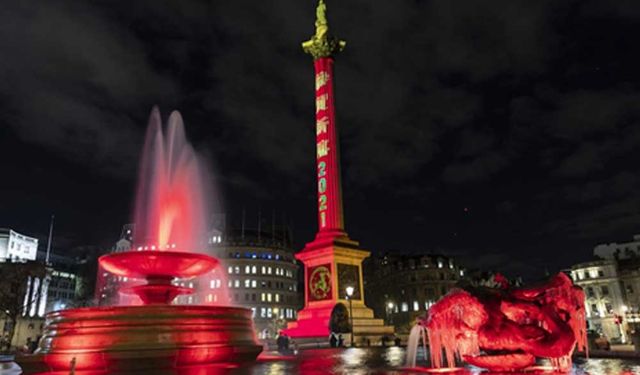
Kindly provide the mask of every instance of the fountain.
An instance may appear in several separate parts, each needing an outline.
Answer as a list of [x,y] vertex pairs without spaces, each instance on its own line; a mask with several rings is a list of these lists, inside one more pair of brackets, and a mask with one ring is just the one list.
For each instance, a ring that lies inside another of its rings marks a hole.
[[146,281],[146,283],[120,287],[120,293],[137,298],[136,304],[82,308],[50,312],[46,317],[46,326],[36,354],[17,359],[25,373],[86,370],[108,373],[155,368],[179,368],[192,365],[213,364],[227,365],[255,359],[261,350],[254,333],[251,310],[243,308],[215,305],[180,305],[172,303],[177,296],[194,293],[193,288],[176,285],[178,280],[182,281],[208,274],[218,265],[218,260],[203,253],[192,252],[202,246],[206,232],[206,210],[201,173],[196,155],[185,139],[181,116],[177,111],[171,114],[167,128],[167,138],[163,136],[159,111],[155,107],[151,114],[144,152],[141,160],[139,185],[136,200],[134,250],[101,256],[99,260],[100,274],[105,271],[116,277]]
[[[571,368],[573,350],[587,350],[584,292],[561,272],[545,284],[537,287],[511,289],[503,275],[495,275],[497,288],[472,287],[452,291],[431,307],[426,318],[420,320],[412,333],[407,351],[407,366],[415,367],[417,349],[422,331],[427,330],[432,369],[433,372],[456,371],[456,361],[463,361],[475,366],[498,372],[545,370],[552,372],[568,372]],[[550,366],[536,366],[537,359],[546,359]]]

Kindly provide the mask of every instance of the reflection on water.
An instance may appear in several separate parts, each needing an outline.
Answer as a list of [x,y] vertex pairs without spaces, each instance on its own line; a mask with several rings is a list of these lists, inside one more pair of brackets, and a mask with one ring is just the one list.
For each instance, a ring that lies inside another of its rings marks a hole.
[[[401,375],[434,373],[425,368],[408,369],[404,368],[405,358],[405,348],[391,347],[389,348],[358,348],[336,349],[317,349],[302,351],[296,357],[283,361],[279,361],[272,358],[268,361],[259,361],[253,365],[237,369],[230,373],[234,374],[268,375],[275,374],[303,374],[307,375],[324,374],[378,374]],[[604,359],[586,359],[579,358],[575,360],[571,375],[623,375],[640,374],[640,360]],[[451,373],[470,375],[491,375],[491,373],[472,367],[467,367]],[[552,372],[542,371],[526,372],[527,375],[536,374],[548,374]],[[424,362],[424,355],[419,355],[419,361]],[[509,375],[518,375],[514,372]]]
[[621,374],[625,375],[640,374],[640,361],[636,361],[613,359],[588,359],[590,360],[578,359],[574,365],[575,369],[575,374],[587,374],[591,375],[596,374]]
[[[267,353],[261,356],[257,362],[237,367],[233,366],[201,366],[168,371],[152,371],[146,372],[136,371],[135,374],[146,375],[264,375],[297,374],[311,375],[328,374],[340,375],[344,374],[355,375],[374,374],[403,375],[432,373],[445,373],[430,371],[425,368],[408,369],[404,368],[405,358],[405,349],[397,347],[384,348],[313,349],[302,351],[295,356],[282,357],[274,353]],[[589,359],[577,358],[574,363],[574,368],[570,375],[623,375],[640,374],[640,360],[604,359]],[[447,372],[451,374],[478,375],[492,375],[477,368],[470,367],[460,369],[455,372]],[[525,374],[550,374],[550,372],[534,371]],[[516,375],[520,373],[513,372],[509,375]],[[419,363],[424,363],[423,359],[419,359]],[[108,375],[125,375],[124,373]]]

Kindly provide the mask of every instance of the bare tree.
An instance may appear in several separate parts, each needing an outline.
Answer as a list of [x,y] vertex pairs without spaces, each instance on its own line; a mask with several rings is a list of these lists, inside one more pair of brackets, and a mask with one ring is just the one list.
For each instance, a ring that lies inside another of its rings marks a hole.
[[[2,282],[0,282],[0,310],[6,314],[6,318],[10,326],[8,334],[8,343],[12,342],[17,321],[27,307],[35,301],[28,300],[25,307],[25,293],[27,293],[28,280],[36,278],[44,279],[47,273],[46,268],[42,263],[33,261],[28,261],[24,262],[8,262],[0,263],[0,275],[2,275]],[[35,300],[40,297],[39,294],[33,298]]]

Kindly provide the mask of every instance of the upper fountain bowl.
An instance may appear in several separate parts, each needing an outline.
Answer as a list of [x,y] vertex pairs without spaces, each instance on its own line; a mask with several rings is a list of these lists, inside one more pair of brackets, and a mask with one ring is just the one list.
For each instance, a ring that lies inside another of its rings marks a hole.
[[99,258],[100,265],[107,271],[118,276],[137,278],[161,277],[182,278],[187,278],[202,275],[214,269],[218,263],[217,259],[204,254],[170,251],[129,251],[104,255]]

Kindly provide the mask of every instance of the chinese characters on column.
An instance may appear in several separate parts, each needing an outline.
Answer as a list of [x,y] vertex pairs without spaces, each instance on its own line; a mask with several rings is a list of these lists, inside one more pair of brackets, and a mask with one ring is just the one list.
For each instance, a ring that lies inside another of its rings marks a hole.
[[329,95],[327,91],[327,83],[329,79],[329,73],[316,65],[315,87],[316,85],[316,139],[317,161],[318,195],[318,204],[319,226],[321,230],[327,226],[327,210],[328,206],[327,187],[327,169],[329,152],[332,147],[328,134],[328,129],[330,120],[328,113],[328,104]]

